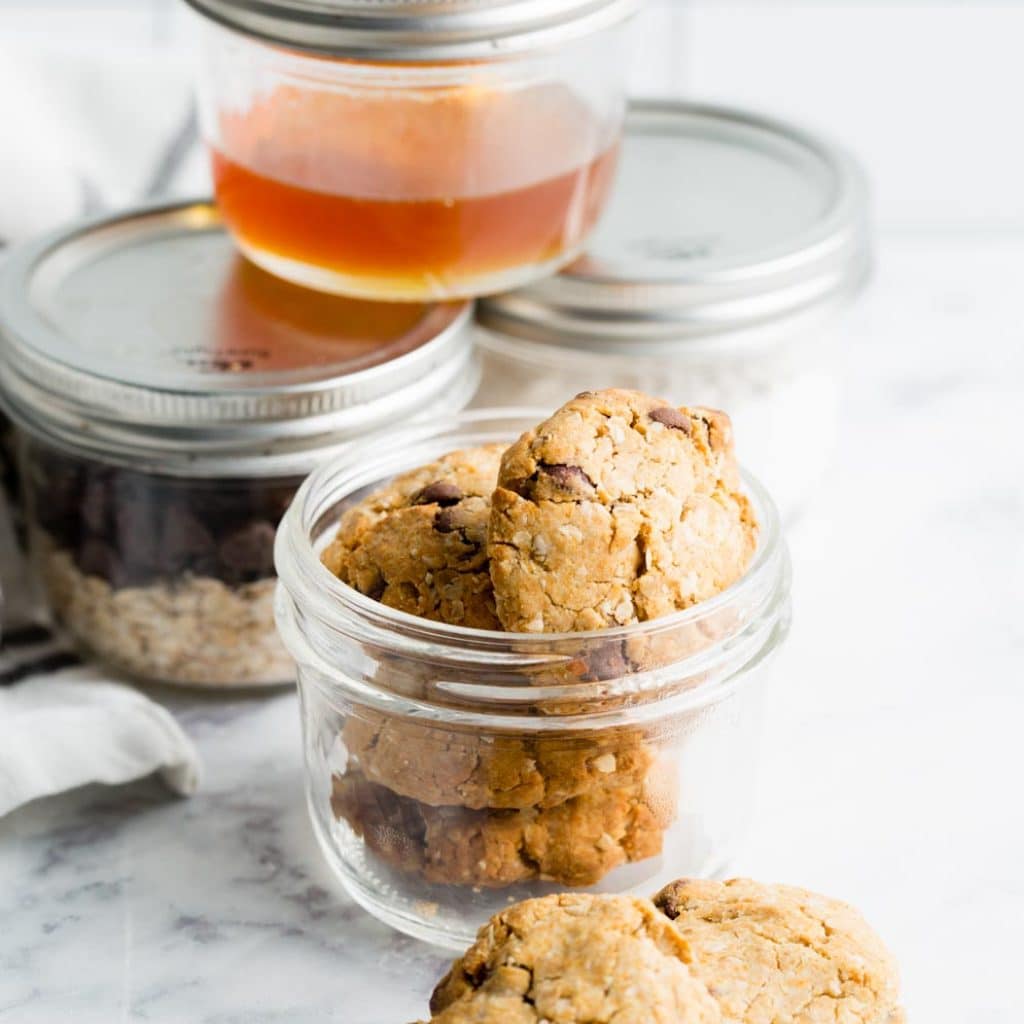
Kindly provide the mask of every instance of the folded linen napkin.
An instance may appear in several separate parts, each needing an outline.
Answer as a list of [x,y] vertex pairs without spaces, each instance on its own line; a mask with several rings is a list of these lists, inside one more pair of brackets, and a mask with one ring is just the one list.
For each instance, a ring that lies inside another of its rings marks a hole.
[[21,681],[0,690],[0,817],[28,801],[90,783],[120,784],[158,771],[173,792],[188,796],[199,786],[200,762],[195,746],[167,710],[128,685],[109,681],[98,668],[79,664],[76,656],[50,637],[46,629],[29,627],[8,637],[0,664],[0,685]]

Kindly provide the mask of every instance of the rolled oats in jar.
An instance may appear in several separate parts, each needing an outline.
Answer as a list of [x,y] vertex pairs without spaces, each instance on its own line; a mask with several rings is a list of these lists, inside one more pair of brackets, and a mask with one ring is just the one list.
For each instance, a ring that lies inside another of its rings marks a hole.
[[649,100],[634,105],[627,117],[616,190],[584,257],[556,276],[482,301],[478,307],[478,344],[483,356],[483,381],[475,405],[555,405],[574,390],[615,385],[657,393],[678,403],[706,405],[728,410],[744,443],[745,462],[765,483],[788,521],[801,510],[828,466],[835,443],[839,405],[838,352],[847,320],[845,313],[864,285],[871,260],[867,189],[859,167],[843,150],[786,123],[737,110]]
[[206,686],[274,685],[292,681],[295,667],[278,640],[273,619],[273,535],[300,482],[319,461],[380,426],[410,420],[437,407],[460,409],[477,385],[465,305],[374,304],[305,292],[262,271],[238,256],[213,207],[203,202],[150,208],[98,220],[53,234],[11,255],[0,283],[0,396],[14,426],[31,557],[43,596],[54,618],[86,652],[140,679]]

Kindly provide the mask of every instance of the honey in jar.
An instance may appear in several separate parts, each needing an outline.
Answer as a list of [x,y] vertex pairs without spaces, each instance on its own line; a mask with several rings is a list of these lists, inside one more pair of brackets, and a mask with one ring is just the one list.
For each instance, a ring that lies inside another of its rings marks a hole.
[[485,85],[447,86],[413,92],[314,92],[282,84],[243,111],[223,110],[211,149],[216,193],[222,216],[244,252],[257,264],[284,278],[317,289],[373,299],[411,300],[462,297],[502,290],[562,266],[578,254],[605,204],[617,160],[617,134],[597,121],[563,84],[547,83],[512,90],[492,91]]

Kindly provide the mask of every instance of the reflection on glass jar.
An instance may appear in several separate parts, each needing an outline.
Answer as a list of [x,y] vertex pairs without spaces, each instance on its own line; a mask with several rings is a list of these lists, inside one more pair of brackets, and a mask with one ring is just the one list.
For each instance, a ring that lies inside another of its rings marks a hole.
[[479,924],[510,901],[571,887],[647,894],[676,876],[721,871],[733,855],[749,818],[761,724],[761,699],[772,657],[788,628],[788,562],[773,504],[757,483],[746,483],[762,525],[759,551],[744,578],[720,595],[679,614],[622,628],[561,635],[512,634],[455,627],[412,617],[348,589],[321,565],[318,552],[332,539],[341,509],[368,488],[450,451],[513,439],[539,417],[480,412],[379,439],[371,449],[359,446],[317,471],[304,485],[278,532],[278,629],[298,665],[310,811],[325,856],[353,897],[378,917],[411,934],[456,947],[469,941]]
[[[486,4],[464,11],[405,13],[414,29],[389,34],[384,10],[352,14],[353,22],[365,21],[361,37],[338,29],[304,54],[301,42],[286,49],[303,17],[285,1],[273,29],[257,32],[233,3],[212,6],[200,0],[196,6],[241,31],[231,33],[210,22],[204,24],[204,59],[201,89],[204,133],[210,146],[216,197],[226,223],[247,256],[275,274],[316,289],[370,298],[410,300],[468,297],[513,287],[551,272],[578,255],[606,202],[613,178],[625,104],[621,20],[633,3],[580,4],[577,0],[552,5],[551,41],[540,38],[536,11],[504,11],[502,25],[490,25]],[[443,21],[457,16],[481,26],[459,28],[464,42],[453,46]],[[494,44],[504,30],[518,43],[514,48]],[[372,57],[366,56],[366,37],[376,37]],[[282,43],[274,47],[256,35]]]

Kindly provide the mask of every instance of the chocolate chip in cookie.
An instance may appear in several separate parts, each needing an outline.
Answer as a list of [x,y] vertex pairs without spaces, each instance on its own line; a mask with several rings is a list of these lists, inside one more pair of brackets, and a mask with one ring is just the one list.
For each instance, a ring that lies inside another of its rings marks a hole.
[[571,494],[592,494],[595,488],[594,483],[583,469],[579,466],[563,464],[544,464],[539,467],[539,472],[549,479],[557,487]]
[[692,433],[692,424],[689,416],[679,410],[669,406],[664,406],[653,410],[650,414],[650,419],[671,429],[679,430],[688,435]]
[[413,495],[412,504],[417,505],[437,504],[443,507],[454,505],[461,501],[464,495],[461,489],[454,483],[450,481],[435,481]]

